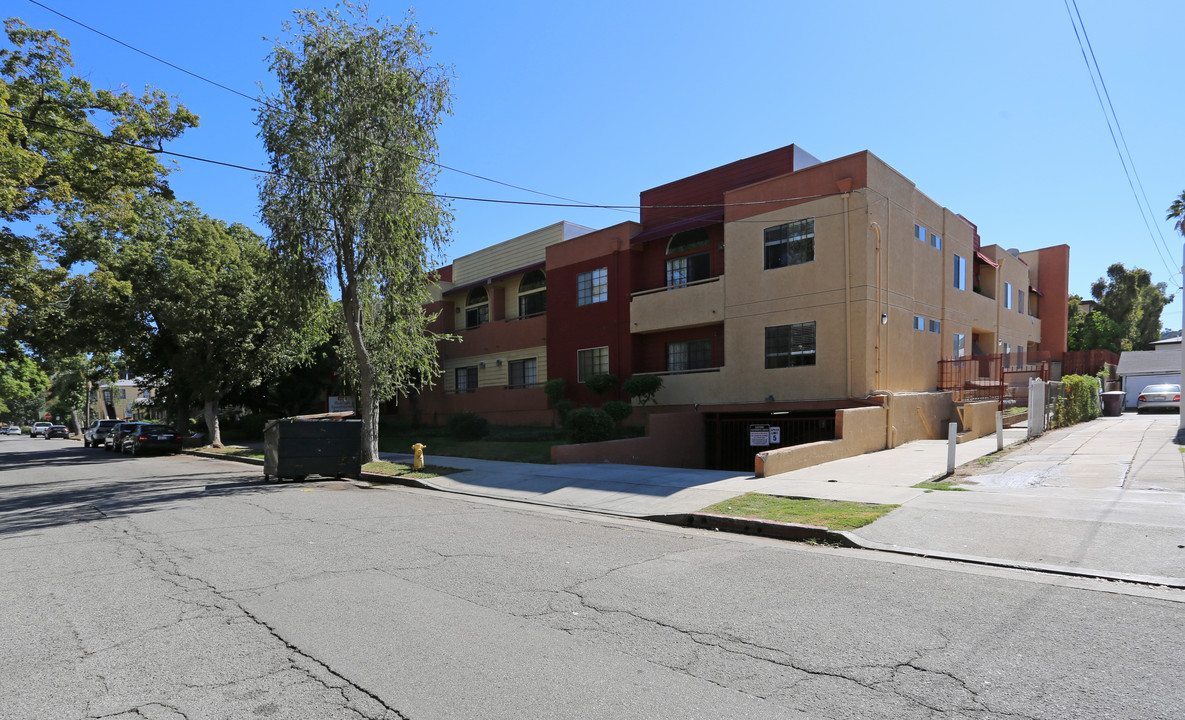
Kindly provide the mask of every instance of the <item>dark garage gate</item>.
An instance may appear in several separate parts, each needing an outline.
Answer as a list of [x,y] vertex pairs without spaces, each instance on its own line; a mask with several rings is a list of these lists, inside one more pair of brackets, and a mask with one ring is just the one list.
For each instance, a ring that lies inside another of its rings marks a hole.
[[[825,440],[835,439],[835,409],[824,410],[781,412],[726,413],[705,413],[705,467],[709,469],[726,470],[750,473],[754,472],[754,455],[761,451]],[[780,431],[780,443],[755,447],[750,444],[750,428],[755,425],[776,428]]]

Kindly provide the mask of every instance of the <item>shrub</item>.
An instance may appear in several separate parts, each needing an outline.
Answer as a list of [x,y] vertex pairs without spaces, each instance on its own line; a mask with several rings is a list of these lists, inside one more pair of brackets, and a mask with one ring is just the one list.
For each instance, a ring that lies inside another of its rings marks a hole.
[[556,403],[555,408],[559,423],[561,426],[565,426],[568,415],[572,410],[576,408],[576,404],[571,400],[565,399],[561,399]]
[[584,407],[572,410],[568,413],[565,425],[569,440],[574,443],[600,442],[611,439],[613,435],[614,423],[611,417],[604,410]]
[[644,405],[648,402],[656,402],[655,397],[662,386],[662,378],[655,375],[633,375],[623,383],[622,390],[628,397],[638,399],[640,404]]
[[489,431],[489,423],[487,419],[472,412],[464,412],[452,415],[447,423],[450,435],[456,440],[467,441],[478,440],[487,435]]
[[1062,378],[1065,388],[1064,397],[1060,399],[1056,403],[1052,427],[1064,427],[1089,420],[1099,416],[1101,412],[1098,399],[1100,384],[1098,377],[1086,375],[1069,375]]
[[611,401],[603,404],[601,409],[608,414],[615,423],[619,424],[633,413],[633,406],[629,403],[621,401]]
[[566,390],[566,381],[562,378],[556,378],[546,382],[543,386],[543,391],[548,398],[552,406],[556,407],[563,398]]
[[608,373],[601,373],[589,376],[585,381],[585,384],[588,389],[602,398],[618,386],[618,376]]

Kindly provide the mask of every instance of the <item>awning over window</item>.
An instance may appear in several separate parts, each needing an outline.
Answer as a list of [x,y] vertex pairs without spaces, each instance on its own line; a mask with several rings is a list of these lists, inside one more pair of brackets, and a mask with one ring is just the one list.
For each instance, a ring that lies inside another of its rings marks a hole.
[[978,250],[976,250],[975,253],[977,257],[981,260],[994,268],[998,268],[999,264]]
[[1029,290],[1029,291],[1035,294],[1040,297],[1043,297],[1043,293],[1036,288],[1031,286],[1030,285]]
[[721,209],[692,218],[677,221],[646,230],[630,239],[632,245],[659,238],[666,238],[677,233],[695,229],[723,222],[725,212]]

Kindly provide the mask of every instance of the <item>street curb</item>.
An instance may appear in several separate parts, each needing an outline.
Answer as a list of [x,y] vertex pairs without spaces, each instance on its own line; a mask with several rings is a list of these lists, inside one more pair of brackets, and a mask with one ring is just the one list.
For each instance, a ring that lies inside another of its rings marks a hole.
[[876,542],[864,539],[848,531],[835,531],[835,534],[844,536],[852,547],[878,552],[964,563],[982,566],[1025,571],[1068,577],[1103,580],[1178,589],[1185,589],[1185,579],[1114,572],[1082,570],[1062,566],[1004,560],[936,551],[928,551]]
[[[682,513],[659,515],[638,515],[612,512],[519,498],[492,496],[450,489],[408,477],[364,472],[361,479],[370,483],[391,484],[464,496],[491,499],[623,518],[643,520],[676,526],[721,531],[788,541],[809,542],[900,555],[1084,579],[1093,579],[1176,589],[1185,589],[1185,579],[1096,571],[1087,571],[1059,566],[1017,562],[951,553],[928,551],[880,543],[862,538],[849,531],[834,531],[824,527],[705,513]],[[232,461],[259,466],[265,464],[262,459],[227,455],[196,450],[182,450],[184,454]]]
[[785,540],[798,541],[812,541],[825,544],[856,548],[860,546],[844,534],[819,526],[705,513],[682,513],[678,514],[644,516],[646,520],[667,524],[713,530]]

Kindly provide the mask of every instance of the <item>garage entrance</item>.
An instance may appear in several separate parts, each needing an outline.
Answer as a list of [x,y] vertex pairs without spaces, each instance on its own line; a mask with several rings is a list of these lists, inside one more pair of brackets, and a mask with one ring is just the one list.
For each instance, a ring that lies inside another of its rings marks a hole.
[[[760,451],[825,440],[835,439],[835,409],[790,412],[716,413],[705,413],[705,468],[752,473],[754,469],[754,455]],[[769,441],[769,445],[753,444]]]

